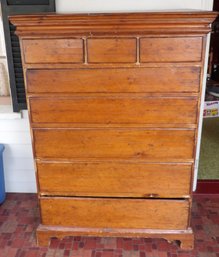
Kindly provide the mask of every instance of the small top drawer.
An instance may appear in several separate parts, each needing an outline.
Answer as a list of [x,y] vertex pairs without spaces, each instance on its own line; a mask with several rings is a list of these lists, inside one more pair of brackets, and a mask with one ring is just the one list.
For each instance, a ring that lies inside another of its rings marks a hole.
[[201,61],[202,57],[202,37],[167,37],[163,38],[162,37],[158,38],[140,38],[140,62],[184,62]]
[[136,38],[93,38],[87,40],[88,52],[88,62],[91,63],[134,63],[137,61],[136,42]]
[[24,61],[27,63],[64,63],[82,63],[84,58],[83,55],[83,40],[79,38],[80,39],[27,39],[23,40]]

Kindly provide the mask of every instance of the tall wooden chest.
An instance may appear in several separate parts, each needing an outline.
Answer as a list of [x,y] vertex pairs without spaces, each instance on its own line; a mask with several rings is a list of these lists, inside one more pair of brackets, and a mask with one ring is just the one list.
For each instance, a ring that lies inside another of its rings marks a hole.
[[20,39],[35,163],[41,219],[37,232],[39,245],[47,245],[49,237],[62,237],[72,235],[138,237],[160,237],[169,240],[181,240],[181,248],[193,248],[193,233],[190,227],[190,219],[192,199],[192,188],[201,98],[207,35],[216,13],[208,12],[150,12],[143,13],[52,15],[11,16],[11,22],[17,26],[17,33]]

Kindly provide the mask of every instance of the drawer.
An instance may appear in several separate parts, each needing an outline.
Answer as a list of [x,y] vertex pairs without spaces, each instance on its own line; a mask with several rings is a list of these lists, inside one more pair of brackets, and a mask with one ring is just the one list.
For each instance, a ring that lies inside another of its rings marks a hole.
[[135,96],[126,97],[116,96],[106,97],[76,97],[30,98],[29,100],[31,111],[31,118],[32,122],[57,123],[79,123],[102,124],[180,124],[195,124],[197,117],[197,99],[193,98],[155,98]]
[[50,158],[61,159],[84,158],[114,158],[121,159],[126,158],[159,161],[192,159],[194,150],[194,142],[195,130],[153,129],[138,128],[126,129],[113,128],[107,129],[82,129],[78,128],[76,129],[33,129],[33,135],[35,143],[35,154],[37,158]]
[[91,63],[135,63],[137,60],[137,53],[136,38],[102,38],[96,39],[98,38],[87,39],[88,62]]
[[166,93],[193,92],[199,92],[200,84],[200,67],[158,67],[156,68],[123,68],[85,69],[69,69],[27,70],[26,76],[27,82],[27,89],[29,93],[69,93],[86,92],[84,93],[93,92],[103,93],[116,92],[137,92],[162,92]]
[[189,211],[189,202],[185,200],[173,200],[129,199],[83,198],[67,198],[61,197],[47,198],[45,197],[40,199],[42,223],[44,225],[70,226],[79,227],[102,228],[127,228],[132,229],[136,228],[159,229],[187,229],[188,225]]
[[188,196],[190,193],[190,185],[192,170],[191,164],[153,164],[145,163],[123,162],[114,161],[116,162],[58,162],[37,162],[37,170],[40,194],[45,195],[58,195],[81,196],[94,196],[117,197],[155,197],[176,198]]
[[82,63],[84,59],[83,52],[83,40],[81,39],[30,39],[26,39],[22,41],[24,55],[24,59],[26,63],[63,63]]
[[184,62],[201,61],[202,57],[202,37],[166,37],[162,38],[140,38],[140,62]]

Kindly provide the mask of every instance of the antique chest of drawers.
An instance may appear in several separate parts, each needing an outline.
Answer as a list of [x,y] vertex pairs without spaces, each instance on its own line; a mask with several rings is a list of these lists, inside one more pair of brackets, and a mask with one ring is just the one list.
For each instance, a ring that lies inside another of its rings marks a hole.
[[210,25],[217,14],[210,12],[181,12],[151,13],[64,15],[47,15],[17,16],[11,17],[11,22],[16,25],[21,45],[27,97],[33,144],[41,219],[41,223],[37,230],[38,244],[46,245],[50,237],[61,237],[73,235],[138,237],[160,237],[169,240],[181,240],[181,248],[193,248],[193,234],[190,224],[190,218],[192,199],[192,188],[202,86],[207,35],[210,30]]

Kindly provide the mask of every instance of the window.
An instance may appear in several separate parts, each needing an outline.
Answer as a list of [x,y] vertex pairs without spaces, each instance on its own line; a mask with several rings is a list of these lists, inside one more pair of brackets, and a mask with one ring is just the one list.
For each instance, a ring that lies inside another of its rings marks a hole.
[[19,42],[18,38],[15,34],[15,27],[9,23],[8,17],[9,15],[26,14],[46,12],[55,12],[55,0],[1,0],[2,15],[5,39],[7,59],[8,63],[8,71],[10,84],[10,88],[13,106],[13,111],[16,112],[27,108],[26,103],[26,99],[24,85],[24,81],[21,60],[21,56]]

